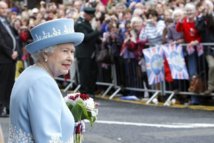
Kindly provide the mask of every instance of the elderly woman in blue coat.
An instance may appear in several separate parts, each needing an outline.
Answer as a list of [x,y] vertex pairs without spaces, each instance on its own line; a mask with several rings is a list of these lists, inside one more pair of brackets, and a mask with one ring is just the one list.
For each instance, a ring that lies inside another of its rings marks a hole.
[[74,58],[75,46],[81,43],[84,37],[83,33],[74,32],[74,22],[70,19],[57,19],[38,25],[31,30],[31,34],[33,38],[33,42],[27,45],[26,49],[33,57],[35,64],[25,69],[16,81],[12,90],[10,105],[10,116],[9,143],[73,143],[74,120],[73,116],[67,107],[59,88],[53,77],[67,74]]

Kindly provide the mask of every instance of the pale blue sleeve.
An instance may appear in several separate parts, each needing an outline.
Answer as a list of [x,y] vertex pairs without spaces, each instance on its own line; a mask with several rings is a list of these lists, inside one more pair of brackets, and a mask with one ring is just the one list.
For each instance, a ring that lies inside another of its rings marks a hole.
[[62,109],[61,98],[61,94],[55,82],[51,79],[47,77],[43,77],[43,78],[38,79],[34,84],[29,90],[28,105],[28,112],[30,120],[31,130],[32,128],[32,134],[34,138],[36,143],[42,143],[57,142],[57,140],[61,140],[61,117]]
[[163,35],[163,31],[166,26],[165,27],[165,22],[163,20],[159,20],[161,21],[158,21],[157,26],[157,36],[162,36]]
[[147,27],[145,25],[145,27],[141,29],[139,36],[140,41],[146,41],[148,38],[148,34],[147,36],[148,30],[147,32]]

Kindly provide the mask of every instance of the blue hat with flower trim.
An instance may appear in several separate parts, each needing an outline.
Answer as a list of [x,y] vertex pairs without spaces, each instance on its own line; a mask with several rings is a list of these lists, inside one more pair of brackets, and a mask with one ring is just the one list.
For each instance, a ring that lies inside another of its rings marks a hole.
[[62,19],[57,19],[49,21],[46,22],[38,25],[33,28],[32,28],[30,32],[33,39],[33,42],[27,45],[26,47],[27,51],[31,54],[36,52],[42,49],[48,48],[48,47],[60,44],[68,43],[72,43],[76,46],[80,44],[83,41],[84,35],[83,33],[77,32],[74,31],[74,22],[72,19],[60,18]]

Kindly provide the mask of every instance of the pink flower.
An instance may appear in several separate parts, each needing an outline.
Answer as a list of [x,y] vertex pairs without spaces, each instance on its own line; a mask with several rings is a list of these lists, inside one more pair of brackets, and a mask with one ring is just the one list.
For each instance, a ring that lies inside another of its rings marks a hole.
[[74,101],[74,99],[75,101],[77,97],[75,96],[69,96],[68,98]]

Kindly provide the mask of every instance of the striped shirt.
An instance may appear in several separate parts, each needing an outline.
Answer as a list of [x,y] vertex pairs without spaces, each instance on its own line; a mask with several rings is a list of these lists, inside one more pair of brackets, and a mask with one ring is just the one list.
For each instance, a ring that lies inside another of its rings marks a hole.
[[156,25],[149,23],[147,23],[145,27],[141,30],[140,35],[140,37],[139,35],[141,41],[146,41],[146,40],[148,41],[150,45],[162,44],[162,37],[163,31],[165,27],[165,24],[163,20],[159,20],[161,21],[158,21]]

